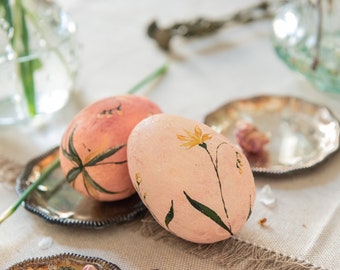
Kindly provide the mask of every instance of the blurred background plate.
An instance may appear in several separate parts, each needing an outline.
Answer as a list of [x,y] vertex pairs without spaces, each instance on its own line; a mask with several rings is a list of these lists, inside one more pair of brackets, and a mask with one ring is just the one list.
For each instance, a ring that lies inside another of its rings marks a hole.
[[299,98],[287,96],[268,96],[264,95],[245,99],[236,100],[226,104],[209,114],[205,118],[205,123],[237,144],[236,133],[240,122],[244,122],[253,125],[262,133],[268,135],[270,141],[265,147],[265,152],[258,154],[246,154],[253,172],[282,174],[300,169],[309,168],[323,161],[327,157],[339,149],[339,122],[327,107],[311,103]]
[[[109,225],[133,220],[141,213],[147,210],[137,194],[123,200],[111,202],[101,202],[84,196],[72,188],[67,182],[59,166],[43,182],[38,188],[31,193],[24,202],[25,208],[31,212],[38,215],[47,221],[51,223],[70,226],[77,226],[89,228],[94,228],[103,227]],[[49,164],[53,162],[58,155],[58,147],[30,161],[25,167],[22,173],[17,180],[17,193],[20,195],[29,185],[35,181]]]
[[57,255],[46,257],[42,257],[29,259],[16,264],[8,268],[7,270],[21,270],[25,269],[29,270],[31,269],[48,270],[52,269],[57,270],[67,270],[65,269],[74,270],[82,270],[87,264],[93,265],[96,269],[101,270],[119,270],[121,269],[114,264],[99,258],[92,257],[69,253]]

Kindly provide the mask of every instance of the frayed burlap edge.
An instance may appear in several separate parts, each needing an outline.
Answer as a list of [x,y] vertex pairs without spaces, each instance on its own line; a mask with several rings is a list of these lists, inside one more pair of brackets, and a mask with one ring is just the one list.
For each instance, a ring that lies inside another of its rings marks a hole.
[[23,166],[2,156],[0,156],[0,182],[15,184],[16,179],[20,173],[23,168]]
[[[142,219],[131,222],[128,226],[140,231],[143,236],[167,242],[181,249],[186,252],[202,258],[206,258],[230,269],[253,269],[260,270],[269,269],[292,270],[298,270],[307,269],[318,270],[323,268],[313,266],[311,263],[305,262],[252,244],[235,238],[231,238],[227,240],[212,244],[196,244],[181,239],[171,234],[160,226],[148,212]],[[0,155],[0,182],[14,184],[23,166]]]
[[211,260],[228,269],[254,269],[258,270],[269,269],[292,270],[299,270],[306,269],[319,270],[323,268],[317,267],[310,263],[279,253],[267,249],[236,238],[230,238],[224,241],[211,244],[196,244],[181,239],[171,234],[160,226],[149,213],[146,213],[144,217],[140,220],[133,222],[135,229],[139,231],[143,236],[152,238],[158,241],[163,241],[182,249],[185,252],[192,254],[201,258],[205,258]]

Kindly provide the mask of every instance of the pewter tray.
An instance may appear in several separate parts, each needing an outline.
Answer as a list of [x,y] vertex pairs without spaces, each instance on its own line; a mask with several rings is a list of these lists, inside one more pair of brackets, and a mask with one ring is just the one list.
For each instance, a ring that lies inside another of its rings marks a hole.
[[323,161],[331,154],[338,150],[339,146],[339,123],[332,113],[327,107],[309,102],[299,98],[287,96],[276,96],[264,95],[254,97],[247,99],[239,99],[226,104],[207,115],[205,119],[205,123],[237,144],[235,134],[238,122],[242,121],[250,123],[256,126],[259,131],[269,135],[270,141],[266,146],[265,151],[259,155],[246,155],[251,166],[253,172],[282,174],[301,169],[309,168]]
[[45,270],[53,269],[57,270],[61,269],[65,269],[82,270],[87,264],[91,264],[98,270],[120,270],[120,268],[114,264],[99,258],[92,257],[69,253],[57,255],[52,256],[35,258],[25,260],[10,267],[6,270],[11,270],[38,269],[42,270],[47,269]]
[[[51,223],[70,226],[76,226],[88,228],[96,228],[133,220],[141,213],[147,210],[137,194],[123,200],[112,202],[100,202],[84,196],[72,188],[66,181],[59,166],[51,175],[47,177],[41,185],[28,196],[24,203],[25,208],[29,211],[41,217]],[[25,167],[22,173],[17,180],[17,192],[19,195],[33,182],[38,178],[41,173],[58,155],[58,147],[30,161]]]

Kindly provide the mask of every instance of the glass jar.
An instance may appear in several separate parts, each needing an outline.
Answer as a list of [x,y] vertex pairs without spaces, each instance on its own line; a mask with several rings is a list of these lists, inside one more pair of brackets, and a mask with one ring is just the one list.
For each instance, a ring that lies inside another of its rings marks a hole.
[[301,74],[319,89],[326,91],[340,93],[340,2],[333,0],[295,0],[283,6],[274,18],[272,26],[272,39],[275,50],[280,59],[293,70]]
[[46,0],[4,0],[0,5],[0,125],[10,125],[42,117],[62,109],[69,99],[70,93],[74,86],[77,68],[77,60],[75,36],[76,26],[68,14],[52,1]]

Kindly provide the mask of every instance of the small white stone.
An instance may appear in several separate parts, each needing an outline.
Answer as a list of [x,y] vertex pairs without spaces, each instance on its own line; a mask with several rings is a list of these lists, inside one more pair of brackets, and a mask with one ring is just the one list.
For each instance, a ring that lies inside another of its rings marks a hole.
[[45,250],[50,248],[52,246],[53,242],[53,238],[51,237],[45,237],[39,241],[38,245],[41,250]]
[[271,208],[275,207],[276,203],[276,197],[275,197],[273,192],[270,186],[269,185],[265,185],[261,190],[259,193],[259,201],[264,205]]

